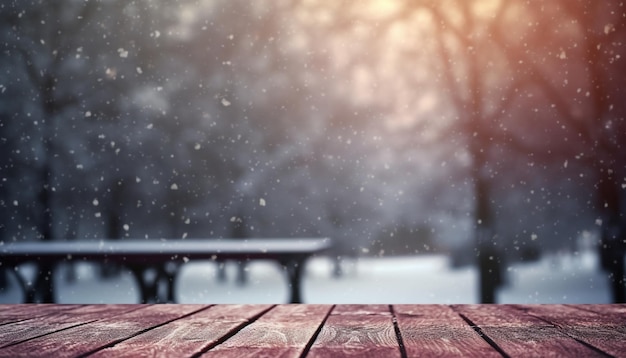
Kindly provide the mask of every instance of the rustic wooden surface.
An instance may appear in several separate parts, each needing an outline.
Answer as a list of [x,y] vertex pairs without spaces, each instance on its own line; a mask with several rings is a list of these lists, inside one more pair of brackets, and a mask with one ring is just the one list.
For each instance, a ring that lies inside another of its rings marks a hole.
[[33,305],[0,305],[0,357],[125,357],[338,357],[347,356],[370,357],[426,357],[433,356],[495,357],[537,356],[626,357],[626,305],[321,305]]

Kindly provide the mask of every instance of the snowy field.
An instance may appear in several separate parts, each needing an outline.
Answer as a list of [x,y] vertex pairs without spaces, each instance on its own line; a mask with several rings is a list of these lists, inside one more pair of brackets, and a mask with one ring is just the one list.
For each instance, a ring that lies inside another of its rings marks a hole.
[[[368,258],[344,262],[345,275],[337,279],[331,277],[332,263],[328,258],[316,258],[308,262],[303,285],[303,294],[305,303],[477,303],[477,271],[472,267],[453,270],[449,268],[447,256],[434,255],[426,256],[374,259]],[[609,303],[610,299],[606,275],[597,270],[597,258],[592,251],[575,255],[557,255],[545,256],[538,262],[530,264],[518,264],[508,267],[508,284],[499,291],[498,303]],[[182,267],[177,282],[177,301],[181,303],[285,303],[288,295],[285,277],[277,265],[271,262],[253,262],[249,264],[249,280],[247,285],[241,286],[234,283],[235,265],[227,265],[228,282],[216,281],[216,265],[204,262],[191,262]],[[63,279],[63,271],[59,269],[57,280],[61,289],[56,292],[59,303],[138,303],[138,295],[133,278],[127,271],[117,278],[101,281],[97,279],[92,265],[83,263],[77,266],[78,279],[70,284]],[[21,303],[22,297],[11,275],[12,285],[5,291],[0,293],[0,303]]]

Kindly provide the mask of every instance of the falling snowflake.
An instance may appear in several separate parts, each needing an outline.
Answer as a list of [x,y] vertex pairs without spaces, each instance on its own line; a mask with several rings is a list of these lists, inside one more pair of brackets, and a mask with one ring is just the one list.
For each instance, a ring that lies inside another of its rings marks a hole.
[[224,98],[221,99],[221,104],[225,107],[227,107],[231,105],[231,102]]

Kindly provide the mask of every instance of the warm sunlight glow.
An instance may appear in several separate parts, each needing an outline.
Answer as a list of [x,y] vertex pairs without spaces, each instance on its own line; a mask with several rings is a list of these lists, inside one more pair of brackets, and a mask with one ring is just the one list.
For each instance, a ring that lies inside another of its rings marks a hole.
[[473,9],[475,14],[482,18],[493,17],[500,6],[502,6],[502,0],[483,0],[479,1],[475,1],[473,4]]
[[386,17],[395,14],[401,7],[403,3],[399,1],[385,0],[373,0],[367,3],[368,9],[371,13],[381,17]]

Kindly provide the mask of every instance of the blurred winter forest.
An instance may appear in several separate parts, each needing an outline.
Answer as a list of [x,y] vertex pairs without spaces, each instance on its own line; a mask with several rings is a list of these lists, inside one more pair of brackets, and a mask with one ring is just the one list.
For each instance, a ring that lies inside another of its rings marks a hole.
[[606,236],[623,240],[626,224],[623,209],[626,193],[626,64],[626,7],[622,1],[559,0],[543,1],[501,0],[307,1],[100,0],[2,1],[0,10],[0,241],[120,238],[287,237],[333,237],[340,255],[391,255],[463,251],[471,257],[485,247],[512,261],[531,258],[547,251],[572,250]]

